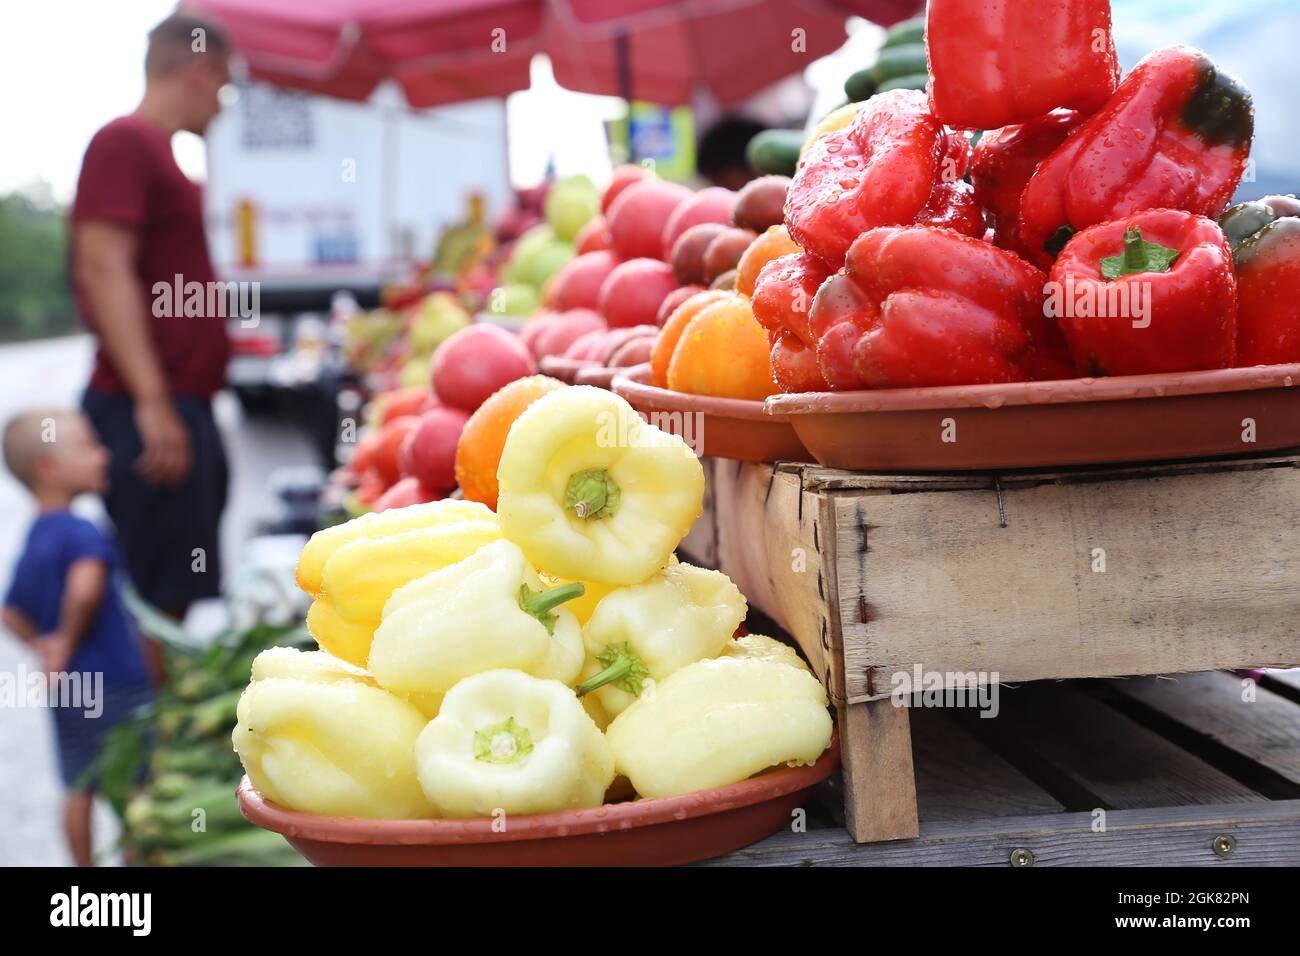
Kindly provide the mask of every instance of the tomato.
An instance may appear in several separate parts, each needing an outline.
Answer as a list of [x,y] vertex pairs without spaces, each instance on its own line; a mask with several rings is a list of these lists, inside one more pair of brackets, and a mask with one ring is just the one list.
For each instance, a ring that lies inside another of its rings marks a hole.
[[512,381],[532,374],[535,370],[535,360],[518,337],[502,328],[486,323],[478,323],[451,335],[435,352],[432,361],[433,390],[442,403],[472,412],[497,390]]
[[497,471],[503,447],[512,424],[532,402],[546,394],[566,386],[558,380],[546,376],[536,375],[513,381],[487,399],[469,419],[462,430],[456,450],[454,467],[455,477],[466,500],[482,502],[495,510],[498,494]]

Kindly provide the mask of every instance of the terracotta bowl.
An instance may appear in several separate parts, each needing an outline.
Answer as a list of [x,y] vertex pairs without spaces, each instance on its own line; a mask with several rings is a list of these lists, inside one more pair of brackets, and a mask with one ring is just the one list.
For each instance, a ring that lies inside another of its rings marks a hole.
[[[1098,464],[1237,455],[1300,447],[1300,364],[1196,372],[978,386],[791,394],[770,397],[765,406],[767,413],[786,417],[816,460],[829,467],[875,471],[991,470]],[[1243,440],[1253,421],[1253,443]]]
[[625,374],[614,376],[611,388],[639,411],[650,416],[651,423],[684,439],[698,454],[751,462],[812,461],[812,457],[785,416],[767,412],[762,402],[692,395],[656,387],[650,384],[650,365],[644,364],[624,370]]
[[576,378],[579,372],[585,369],[598,369],[602,367],[598,362],[591,360],[581,360],[569,359],[557,356],[548,356],[540,359],[539,366],[541,373],[569,384],[575,384]]
[[792,812],[802,805],[810,789],[833,773],[839,765],[838,737],[813,766],[777,768],[736,784],[677,797],[636,800],[583,810],[506,817],[504,832],[494,832],[494,819],[436,820],[378,820],[320,815],[286,809],[264,799],[245,776],[236,792],[241,813],[255,825],[283,835],[308,861],[320,866],[675,866],[728,853],[757,841],[790,824]]
[[627,370],[622,368],[597,366],[579,369],[574,378],[573,384],[588,385],[609,389],[613,379],[616,375]]

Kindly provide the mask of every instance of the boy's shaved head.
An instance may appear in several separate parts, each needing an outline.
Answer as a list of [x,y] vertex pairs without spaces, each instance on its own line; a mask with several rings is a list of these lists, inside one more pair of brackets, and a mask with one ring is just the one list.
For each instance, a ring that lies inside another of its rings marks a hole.
[[61,424],[81,418],[78,414],[66,409],[46,408],[28,410],[13,417],[6,425],[3,436],[3,454],[6,465],[13,475],[26,486],[32,487],[37,461],[41,454],[48,452],[54,447]]

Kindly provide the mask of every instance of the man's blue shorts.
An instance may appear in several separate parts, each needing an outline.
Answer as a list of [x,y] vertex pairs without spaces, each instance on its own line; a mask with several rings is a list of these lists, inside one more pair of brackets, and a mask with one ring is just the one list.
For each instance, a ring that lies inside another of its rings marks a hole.
[[180,610],[195,601],[220,595],[221,569],[218,529],[227,498],[229,475],[223,443],[208,400],[191,396],[172,396],[190,438],[193,464],[184,483],[168,489],[145,482],[134,466],[143,449],[134,419],[131,397],[87,390],[81,403],[100,440],[111,451],[110,489],[104,500],[134,585],[144,599],[164,611]]

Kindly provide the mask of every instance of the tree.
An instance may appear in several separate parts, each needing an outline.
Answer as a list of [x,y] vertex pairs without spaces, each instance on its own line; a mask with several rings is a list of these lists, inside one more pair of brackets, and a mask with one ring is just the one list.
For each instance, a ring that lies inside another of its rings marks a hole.
[[39,183],[0,197],[0,340],[35,338],[68,332],[77,324],[68,280],[67,257],[67,225],[65,209],[53,201],[47,185]]

